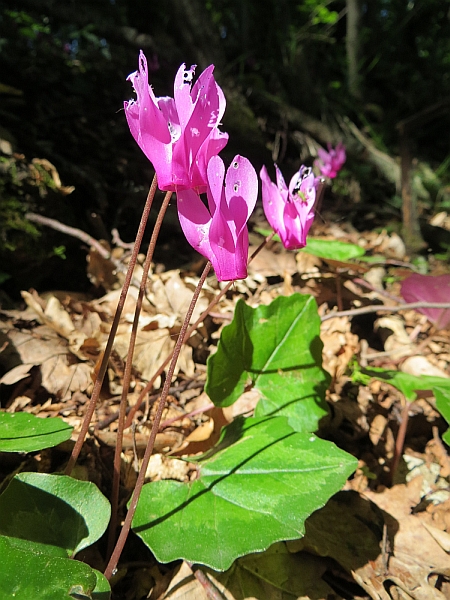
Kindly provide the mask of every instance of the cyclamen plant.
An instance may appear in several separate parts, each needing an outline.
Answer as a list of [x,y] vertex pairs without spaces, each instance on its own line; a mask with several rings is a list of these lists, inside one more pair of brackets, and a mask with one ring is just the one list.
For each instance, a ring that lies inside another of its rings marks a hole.
[[[244,554],[263,551],[276,541],[299,538],[305,533],[305,519],[338,491],[356,467],[356,460],[332,444],[313,435],[326,412],[325,393],[329,375],[322,369],[319,336],[320,321],[313,297],[296,294],[275,299],[270,305],[253,308],[239,300],[233,322],[223,330],[217,353],[208,359],[206,391],[216,406],[227,406],[236,401],[250,384],[262,394],[252,418],[238,418],[222,431],[220,443],[204,456],[188,458],[198,462],[198,478],[188,484],[173,482],[143,484],[181,347],[192,331],[188,328],[197,298],[212,264],[219,282],[247,277],[249,239],[246,225],[257,200],[258,178],[249,160],[237,154],[227,170],[218,154],[226,144],[229,136],[218,129],[227,103],[221,89],[214,80],[212,64],[193,82],[195,66],[187,70],[182,64],[175,78],[173,98],[157,98],[149,85],[147,60],[141,51],[138,70],[129,76],[138,98],[125,103],[125,112],[131,133],[157,172],[147,199],[119,302],[82,427],[65,471],[70,475],[79,455],[100,391],[152,202],[157,185],[167,193],[155,225],[143,269],[143,276],[137,301],[124,377],[118,424],[112,492],[108,563],[103,575],[76,561],[59,562],[65,575],[59,588],[89,597],[92,591],[109,595],[109,581],[114,573],[131,527],[163,563],[179,558],[223,571]],[[134,345],[147,278],[161,221],[172,192],[176,192],[180,223],[189,243],[208,259],[175,344],[158,405],[153,417],[152,429],[125,519],[115,546],[121,450]],[[61,512],[61,522],[67,523],[74,514],[73,533],[67,525],[71,545],[59,538],[59,520],[48,556],[44,547],[48,542],[48,532],[33,525],[36,534],[29,544],[37,544],[36,563],[29,568],[34,573],[46,570],[48,561],[60,560],[61,548],[69,557],[102,535],[109,515],[99,491],[79,482],[75,485],[79,499],[70,506],[70,519],[65,512],[73,486],[70,477],[41,474],[37,477],[19,479],[0,498],[0,517],[0,547],[12,557],[13,567],[7,585],[17,590],[17,576],[26,550],[16,540],[29,540],[12,516],[19,497],[32,498],[33,512],[25,526],[34,518],[42,525]],[[264,167],[261,172],[264,206],[269,221],[288,249],[303,248],[312,220],[319,180],[303,165],[287,187],[277,167],[277,186],[271,182]],[[103,519],[98,523],[90,524],[89,504]],[[28,451],[30,440],[10,447],[8,451]],[[209,306],[198,323],[229,288],[229,283]],[[60,426],[55,424],[51,443],[58,444]],[[39,435],[34,449],[41,448],[43,436]],[[245,522],[255,523],[255,528],[242,528]],[[205,207],[200,196],[205,192],[208,203]],[[67,439],[71,431],[64,431],[62,439]]]

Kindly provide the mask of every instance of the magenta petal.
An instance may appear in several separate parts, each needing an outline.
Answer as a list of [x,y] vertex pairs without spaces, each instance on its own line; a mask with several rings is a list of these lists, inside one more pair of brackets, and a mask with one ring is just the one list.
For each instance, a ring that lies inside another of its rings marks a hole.
[[179,218],[182,229],[190,245],[209,260],[213,259],[212,258],[211,246],[209,240],[209,233],[211,221],[211,217],[208,210],[203,203],[197,193],[194,190],[188,189],[177,192],[177,205]]
[[[413,274],[402,282],[401,287],[401,296],[408,302],[437,302],[442,303],[450,301],[450,275],[447,274],[439,276],[429,276],[418,274]],[[417,308],[418,311],[427,316],[428,319],[435,324],[436,328],[441,329],[446,328],[450,323],[450,309],[428,308]]]
[[296,174],[290,180],[289,189],[287,188],[283,177],[276,164],[277,186],[271,181],[264,166],[261,170],[260,175],[262,182],[262,193],[263,207],[268,221],[280,237],[283,244],[287,249],[298,249],[306,246],[306,237],[314,218],[313,210],[318,182],[314,176],[311,169],[302,166]]
[[188,71],[185,67],[185,64],[182,64],[179,69],[175,77],[174,86],[174,100],[177,110],[181,127],[184,128],[188,122],[193,110],[194,106],[191,95],[191,88],[196,66],[194,64]]
[[205,158],[200,159],[199,154],[201,148],[210,135],[213,128],[217,123],[217,116],[219,105],[219,101],[216,84],[212,75],[213,66],[206,69],[200,76],[193,90],[197,95],[193,94],[194,98],[194,105],[188,121],[183,128],[181,138],[175,146],[173,153],[173,175],[175,184],[181,187],[186,186],[200,188],[207,183],[200,178],[202,174],[197,165],[206,163]]
[[[216,128],[213,128],[208,138],[207,138],[199,149],[195,163],[192,169],[192,177],[193,181],[206,182],[207,180],[207,166],[212,158],[218,155],[221,150],[225,147],[228,141],[228,134],[221,132]],[[204,189],[199,189],[200,193],[204,191]]]
[[301,248],[306,245],[306,233],[296,208],[293,203],[286,203],[283,216],[286,232],[283,240],[282,238],[284,248],[293,250]]
[[341,141],[336,147],[336,162],[342,167],[346,160],[346,154],[345,147]]
[[286,199],[287,201],[287,194],[285,197],[284,194],[285,192],[289,192],[287,187],[283,176],[280,170],[276,164],[275,163],[276,174],[277,186],[279,190]]
[[174,143],[180,138],[182,130],[179,117],[175,103],[174,99],[169,97],[160,97],[157,101],[160,110],[164,117],[168,129],[170,134],[171,142]]
[[[214,257],[213,264],[219,281],[245,278],[247,274],[248,254],[248,236],[246,224],[256,202],[258,190],[258,184],[256,172],[250,162],[245,158],[237,155],[233,160],[225,175],[225,193],[220,195],[220,204],[217,203],[216,209],[211,221],[210,240],[212,250]],[[208,179],[211,185],[212,177],[216,176],[216,167],[218,163],[212,158],[208,166]],[[216,191],[215,201],[217,202],[218,195]]]
[[156,99],[148,83],[148,74],[146,57],[141,50],[139,58],[139,71],[130,75],[128,79],[131,80],[137,96],[137,100],[127,103],[126,110],[138,111],[140,125],[140,129],[144,128],[150,134],[161,142],[166,143],[170,143],[170,135],[165,118],[158,107]]
[[198,96],[188,122],[186,124],[184,133],[188,142],[191,154],[196,155],[200,147],[210,134],[213,127],[218,125],[217,116],[219,108],[219,101],[216,84],[212,75],[212,68],[208,77],[204,76],[207,70],[202,73],[197,83],[201,80],[202,84],[198,89]]
[[208,186],[207,195],[209,208],[211,215],[214,215],[218,206],[221,206],[224,189],[223,184],[225,173],[225,167],[222,159],[218,156],[213,156],[208,164],[207,175],[209,185]]
[[319,159],[314,163],[319,169],[324,177],[334,178],[342,167],[345,162],[346,158],[345,146],[340,141],[334,150],[329,142],[328,145],[328,152],[322,149],[317,150]]
[[192,87],[191,94],[192,99],[193,103],[197,102],[202,92],[209,86],[211,81],[215,81],[213,75],[214,65],[209,65],[200,75],[197,80]]
[[217,124],[219,125],[224,114],[226,106],[226,101],[225,96],[222,90],[218,84],[216,83],[217,92],[218,96],[219,106],[217,117]]
[[148,82],[148,70],[146,58],[141,50],[139,58],[139,70],[129,76],[137,96],[137,100],[124,103],[125,113],[132,135],[156,170],[160,190],[171,191],[193,189],[200,193],[205,192],[207,187],[207,165],[210,158],[218,153],[227,144],[228,136],[217,129],[226,105],[224,94],[213,78],[214,65],[205,69],[193,86],[195,66],[187,70],[184,64],[179,67],[174,84],[174,98],[156,98]]
[[236,256],[236,246],[226,218],[221,214],[220,210],[215,213],[215,218],[211,221],[210,239],[212,254],[211,261],[219,281],[228,281],[247,277],[247,256],[245,256],[245,265],[243,270],[241,266],[242,262],[242,258]]
[[328,152],[321,148],[319,148],[318,151],[318,156],[319,158],[324,164],[328,162],[330,158],[330,156]]
[[270,180],[266,167],[264,165],[260,172],[260,176],[262,183],[262,200],[264,212],[269,223],[274,230],[280,237],[284,245],[286,234],[286,229],[284,221],[284,211],[288,195],[288,191],[282,175],[277,166],[276,167],[277,178],[278,186]]
[[236,228],[236,237],[238,237],[254,209],[256,203],[258,192],[258,180],[256,172],[250,161],[244,157],[236,155],[227,171],[225,178],[225,197],[228,205],[231,211],[232,218]]

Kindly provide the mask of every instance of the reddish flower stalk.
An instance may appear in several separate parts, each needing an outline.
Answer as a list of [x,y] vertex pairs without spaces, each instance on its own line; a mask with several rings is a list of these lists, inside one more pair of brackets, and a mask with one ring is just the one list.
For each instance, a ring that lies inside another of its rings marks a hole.
[[107,555],[109,556],[113,547],[117,524],[117,518],[119,497],[121,457],[125,418],[126,416],[127,400],[131,377],[132,363],[138,329],[139,319],[146,288],[147,279],[157,240],[165,214],[173,192],[167,192],[157,218],[152,234],[145,261],[143,267],[143,272],[135,309],[134,319],[128,349],[123,378],[123,387],[120,404],[117,435],[114,459],[113,480],[111,498],[111,518],[109,528]]
[[104,574],[109,581],[115,570],[130,530],[132,521],[145,480],[146,473],[151,455],[153,451],[155,441],[159,428],[163,411],[165,406],[172,378],[175,368],[194,309],[204,282],[212,266],[209,261],[205,267],[195,291],[188,310],[176,343],[164,386],[154,420],[148,443],[146,449],[125,520],[117,542]]
[[65,470],[65,475],[70,475],[76,463],[86,436],[100,393],[103,381],[105,376],[115,337],[133,274],[145,229],[149,216],[152,204],[157,187],[157,180],[155,175],[149,191],[142,215],[133,249],[122,289],[105,349],[89,403],[78,438],[75,443],[73,450]]

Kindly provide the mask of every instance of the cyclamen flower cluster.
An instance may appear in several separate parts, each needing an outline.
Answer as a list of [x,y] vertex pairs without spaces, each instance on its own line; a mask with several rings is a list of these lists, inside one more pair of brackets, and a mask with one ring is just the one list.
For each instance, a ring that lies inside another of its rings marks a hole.
[[[214,65],[207,67],[193,85],[195,66],[188,69],[182,64],[176,75],[174,85],[174,97],[156,97],[148,81],[148,69],[146,57],[141,50],[139,58],[139,70],[127,77],[133,85],[137,98],[124,103],[125,112],[131,134],[155,168],[159,189],[176,192],[178,212],[182,229],[189,243],[212,263],[219,281],[228,281],[247,277],[248,237],[247,222],[255,206],[258,192],[258,182],[255,170],[247,158],[236,155],[226,173],[224,163],[218,155],[228,142],[228,135],[218,129],[225,110],[226,102],[223,92],[213,77]],[[287,187],[277,166],[277,186],[270,181],[265,166],[261,171],[263,204],[268,220],[280,237],[285,247],[291,249],[304,247],[313,218],[313,207],[319,180],[313,176],[312,170],[302,166]],[[207,208],[199,196],[206,192],[208,204]]]

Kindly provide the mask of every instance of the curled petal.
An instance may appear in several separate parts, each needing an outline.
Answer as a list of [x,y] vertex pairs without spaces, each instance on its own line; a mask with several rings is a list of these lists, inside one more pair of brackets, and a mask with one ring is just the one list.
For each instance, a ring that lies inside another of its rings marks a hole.
[[226,145],[228,141],[228,134],[221,132],[216,128],[213,128],[210,135],[204,142],[198,152],[197,157],[192,169],[192,180],[200,183],[194,186],[200,193],[206,192],[203,182],[207,181],[207,166],[212,158],[216,157],[219,153]]
[[287,187],[284,196],[280,189],[280,180],[285,181],[276,166],[278,186],[270,180],[266,167],[264,165],[260,172],[260,176],[262,183],[262,200],[264,212],[268,221],[271,226],[278,234],[283,241],[286,235],[286,230],[284,222],[284,210],[287,199]]
[[130,129],[137,142],[140,146],[140,135],[143,127],[147,134],[150,134],[147,126],[151,123],[151,135],[159,141],[163,143],[170,143],[170,136],[165,119],[158,107],[156,99],[152,90],[148,82],[148,73],[146,57],[141,50],[139,58],[139,71],[131,74],[128,78],[132,83],[137,96],[137,101],[124,102],[126,117],[134,119]]
[[222,206],[222,198],[224,194],[224,189],[223,185],[225,174],[225,166],[222,159],[218,156],[213,156],[209,162],[207,171],[208,183],[207,195],[210,214],[214,215],[218,206]]
[[[229,280],[245,278],[247,274],[248,254],[248,234],[246,225],[256,203],[258,190],[258,184],[256,172],[248,159],[238,155],[233,160],[225,175],[225,191],[221,196],[221,203],[217,206],[211,222],[210,239],[211,247],[215,257],[212,262],[219,280]],[[215,162],[213,158],[208,166],[208,179],[210,183],[215,170]]]
[[176,73],[174,84],[174,102],[177,107],[180,125],[183,129],[188,122],[194,107],[191,94],[191,88],[195,72],[196,65],[191,66],[189,70],[185,69],[185,64],[182,64]]

